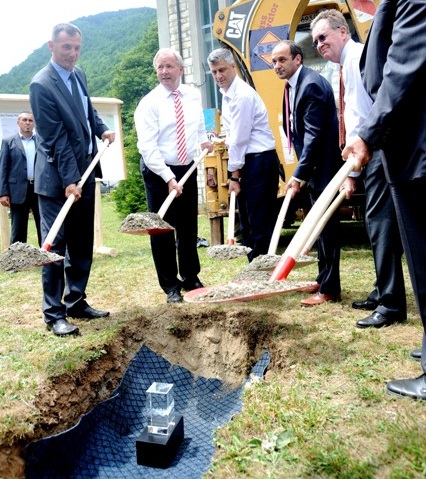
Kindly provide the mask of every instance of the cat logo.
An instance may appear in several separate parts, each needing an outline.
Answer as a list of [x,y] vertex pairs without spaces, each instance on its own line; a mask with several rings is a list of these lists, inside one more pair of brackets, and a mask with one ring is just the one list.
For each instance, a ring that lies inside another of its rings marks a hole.
[[231,11],[227,26],[226,32],[226,36],[230,38],[237,38],[235,39],[241,38],[243,33],[246,16],[245,14],[239,14]]

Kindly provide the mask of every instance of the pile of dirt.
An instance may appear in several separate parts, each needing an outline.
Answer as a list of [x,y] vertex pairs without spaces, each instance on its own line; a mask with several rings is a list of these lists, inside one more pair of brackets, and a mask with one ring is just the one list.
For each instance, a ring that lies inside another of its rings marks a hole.
[[122,222],[120,228],[120,232],[131,234],[143,234],[153,229],[158,230],[164,229],[165,230],[173,230],[174,228],[168,223],[161,218],[157,213],[149,212],[142,213],[133,213],[128,215]]
[[223,302],[235,300],[239,300],[244,301],[245,298],[249,299],[265,297],[270,295],[299,290],[310,287],[313,282],[278,281],[261,280],[256,281],[250,281],[232,282],[224,285],[191,291],[190,298],[192,302]]
[[11,272],[12,271],[18,271],[35,267],[41,266],[48,263],[63,260],[64,257],[30,245],[25,243],[17,242],[9,246],[5,252],[0,255],[0,270]]

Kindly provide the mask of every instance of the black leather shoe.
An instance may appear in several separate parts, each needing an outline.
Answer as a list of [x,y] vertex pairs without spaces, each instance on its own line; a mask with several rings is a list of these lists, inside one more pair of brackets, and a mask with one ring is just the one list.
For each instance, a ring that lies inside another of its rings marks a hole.
[[422,349],[416,349],[410,352],[410,357],[415,360],[417,361],[421,361],[422,351]]
[[76,326],[71,324],[65,319],[59,319],[54,322],[47,324],[47,329],[51,331],[57,336],[75,335],[79,333],[79,328]]
[[388,382],[386,387],[389,394],[397,396],[402,396],[409,397],[415,399],[426,400],[426,375],[424,374],[416,378],[412,379],[395,380]]
[[168,292],[167,295],[167,303],[178,303],[183,301],[183,299],[180,293],[177,289]]
[[91,307],[86,303],[83,303],[83,304],[75,306],[67,311],[67,316],[74,318],[87,319],[94,319],[108,317],[110,313],[108,311],[96,310]]
[[373,311],[377,308],[378,304],[378,302],[367,298],[368,299],[364,300],[354,301],[352,304],[352,308],[357,309],[372,311]]
[[370,328],[368,327],[380,328],[388,326],[395,323],[402,323],[407,319],[396,318],[398,319],[392,319],[388,318],[380,313],[374,312],[369,316],[363,319],[356,322],[356,326],[359,328]]
[[183,289],[187,291],[191,291],[196,289],[203,288],[204,286],[199,280],[197,277],[194,281],[185,280],[181,282],[182,286],[182,290]]

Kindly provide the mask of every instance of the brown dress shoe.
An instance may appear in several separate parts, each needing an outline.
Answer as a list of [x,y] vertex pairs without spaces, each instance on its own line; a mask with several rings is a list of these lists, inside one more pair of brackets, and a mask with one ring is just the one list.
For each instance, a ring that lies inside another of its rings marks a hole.
[[333,296],[318,292],[316,294],[312,296],[301,301],[301,305],[307,307],[309,307],[319,305],[328,302],[337,302],[341,301],[341,299],[340,295]]
[[303,290],[306,292],[309,293],[316,293],[319,291],[320,285],[318,282],[313,282]]

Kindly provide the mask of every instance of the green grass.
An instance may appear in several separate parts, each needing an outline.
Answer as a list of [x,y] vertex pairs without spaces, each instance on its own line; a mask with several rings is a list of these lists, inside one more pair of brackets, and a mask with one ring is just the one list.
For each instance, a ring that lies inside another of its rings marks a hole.
[[[414,479],[426,477],[426,402],[392,398],[385,393],[386,380],[421,374],[420,364],[409,359],[408,351],[420,345],[422,330],[418,318],[408,277],[406,281],[409,310],[408,322],[380,330],[358,330],[354,322],[368,314],[351,309],[351,301],[366,298],[374,283],[374,266],[371,253],[359,224],[344,224],[341,266],[343,302],[305,309],[300,307],[301,292],[279,295],[254,302],[207,306],[206,311],[217,312],[221,308],[238,318],[242,311],[251,312],[259,318],[270,318],[278,324],[268,346],[272,362],[264,380],[253,382],[245,390],[243,408],[228,424],[218,429],[215,435],[216,452],[211,469],[205,476],[214,479],[262,478],[321,479]],[[93,307],[111,310],[111,319],[103,322],[77,322],[83,335],[70,339],[58,338],[45,330],[41,313],[40,270],[35,269],[13,274],[1,273],[0,288],[0,438],[2,443],[31,435],[38,418],[34,400],[40,388],[50,377],[75,374],[81,366],[108,355],[108,346],[122,329],[128,316],[136,317],[146,309],[164,306],[165,296],[158,286],[147,236],[124,235],[118,232],[120,221],[109,196],[102,196],[103,245],[119,250],[118,256],[96,255],[88,288],[88,298]],[[199,252],[202,266],[201,279],[207,285],[223,284],[231,280],[246,264],[245,257],[223,262],[207,258],[204,247]],[[314,280],[316,264],[292,272],[290,278]],[[199,236],[209,239],[209,221],[201,216]],[[280,244],[281,253],[294,233],[294,228],[285,231]],[[178,327],[171,321],[168,332],[172,333]],[[28,242],[35,245],[34,229]]]

